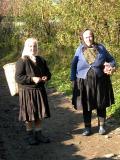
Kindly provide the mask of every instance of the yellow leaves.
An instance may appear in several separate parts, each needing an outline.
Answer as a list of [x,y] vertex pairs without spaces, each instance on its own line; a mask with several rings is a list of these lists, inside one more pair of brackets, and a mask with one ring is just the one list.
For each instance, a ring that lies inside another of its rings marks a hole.
[[71,34],[63,31],[64,32],[58,32],[56,35],[56,37],[59,43],[59,45],[67,46],[71,46],[72,40],[73,42]]

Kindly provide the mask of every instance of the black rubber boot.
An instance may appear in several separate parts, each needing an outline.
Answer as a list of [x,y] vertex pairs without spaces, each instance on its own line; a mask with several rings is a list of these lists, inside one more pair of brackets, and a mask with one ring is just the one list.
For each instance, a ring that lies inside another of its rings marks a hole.
[[39,144],[34,135],[33,131],[27,131],[27,135],[26,139],[28,144],[31,145],[35,145]]
[[82,135],[85,136],[90,136],[92,134],[91,129],[91,127],[85,127],[84,131]]
[[91,127],[91,121],[92,111],[93,110],[89,111],[85,109],[84,108],[83,106],[83,115],[85,128],[82,135],[84,136],[88,136],[92,134]]
[[44,136],[41,131],[35,131],[35,136],[36,140],[40,143],[50,143],[50,139],[49,138]]

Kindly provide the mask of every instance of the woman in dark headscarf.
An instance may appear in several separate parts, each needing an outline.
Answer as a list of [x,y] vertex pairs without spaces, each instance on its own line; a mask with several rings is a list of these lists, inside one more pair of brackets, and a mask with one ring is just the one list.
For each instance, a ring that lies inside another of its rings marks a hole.
[[110,76],[113,72],[115,69],[115,62],[114,58],[113,58],[102,44],[99,44],[95,43],[94,39],[94,35],[92,31],[89,29],[87,29],[82,32],[81,37],[82,42],[78,48],[77,49],[71,64],[71,80],[73,84],[73,93],[72,104],[74,105],[75,109],[79,109],[82,105],[83,111],[83,117],[85,126],[85,130],[82,135],[86,136],[91,135],[92,131],[91,130],[91,120],[92,110],[95,109],[97,110],[98,121],[99,127],[99,134],[105,134],[106,132],[105,128],[106,110],[107,107],[114,103],[114,98],[112,86],[110,78]]
[[27,139],[30,145],[38,144],[40,142],[44,143],[48,143],[49,139],[42,134],[41,129],[41,123],[44,118],[50,117],[49,104],[48,106],[47,94],[44,85],[51,78],[51,74],[44,58],[38,56],[38,43],[36,39],[34,38],[28,38],[25,42],[24,47],[21,58],[17,61],[16,66],[16,76],[15,74],[16,81],[19,85],[19,99],[20,105],[19,120],[21,120],[25,122],[27,135]]

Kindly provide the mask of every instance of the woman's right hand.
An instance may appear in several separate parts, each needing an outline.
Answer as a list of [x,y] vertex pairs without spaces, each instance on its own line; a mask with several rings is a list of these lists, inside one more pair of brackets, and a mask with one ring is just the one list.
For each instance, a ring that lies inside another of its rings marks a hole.
[[32,81],[36,84],[37,84],[41,81],[43,80],[39,77],[32,77]]

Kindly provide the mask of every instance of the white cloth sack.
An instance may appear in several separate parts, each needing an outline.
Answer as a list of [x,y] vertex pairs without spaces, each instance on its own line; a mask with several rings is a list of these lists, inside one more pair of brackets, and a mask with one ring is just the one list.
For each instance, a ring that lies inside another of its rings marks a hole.
[[6,78],[10,92],[11,96],[14,96],[18,94],[18,85],[16,81],[15,80],[15,73],[16,69],[15,65],[16,67],[16,62],[12,62],[14,63],[9,63],[3,66]]

